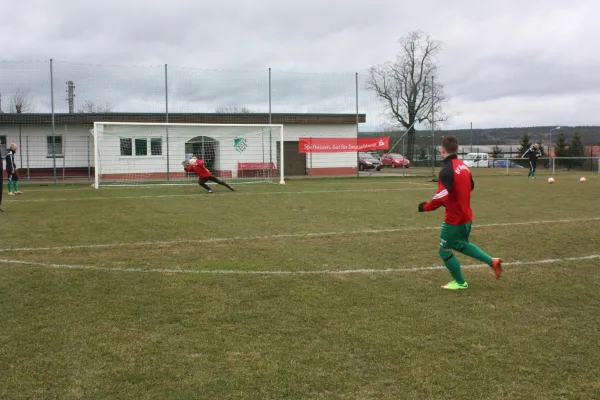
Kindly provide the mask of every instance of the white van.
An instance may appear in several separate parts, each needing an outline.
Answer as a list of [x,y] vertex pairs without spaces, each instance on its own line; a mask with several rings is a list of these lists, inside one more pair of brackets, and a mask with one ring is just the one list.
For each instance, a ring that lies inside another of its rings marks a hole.
[[474,168],[483,167],[487,168],[491,159],[487,153],[469,153],[463,158],[463,162],[470,168]]

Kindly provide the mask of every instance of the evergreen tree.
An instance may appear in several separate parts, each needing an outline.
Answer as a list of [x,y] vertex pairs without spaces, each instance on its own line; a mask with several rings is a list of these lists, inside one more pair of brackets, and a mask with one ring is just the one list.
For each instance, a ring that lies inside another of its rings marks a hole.
[[499,146],[498,141],[493,148],[492,158],[501,158],[505,156]]
[[554,146],[555,148],[555,153],[556,157],[566,157],[568,156],[567,143],[565,135],[563,132],[559,132],[557,140]]
[[[559,132],[557,140],[554,146],[555,157],[560,158],[568,156],[567,143],[565,135],[563,132]],[[561,159],[555,161],[557,166],[569,167],[568,160],[559,160]]]
[[579,132],[575,132],[572,140],[570,144],[568,153],[569,157],[582,157],[582,159],[576,160],[570,160],[572,166],[581,166],[584,161],[583,157],[585,156],[584,153],[585,152],[583,142],[582,144],[581,136]]
[[521,156],[533,145],[530,141],[530,134],[526,132],[521,136],[520,141],[521,139],[519,151],[519,156]]

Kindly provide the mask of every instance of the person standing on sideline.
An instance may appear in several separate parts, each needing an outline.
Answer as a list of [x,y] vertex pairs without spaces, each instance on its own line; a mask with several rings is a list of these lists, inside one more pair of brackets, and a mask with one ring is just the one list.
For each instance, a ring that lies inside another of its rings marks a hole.
[[195,172],[198,177],[199,177],[198,184],[202,187],[208,191],[208,193],[213,193],[213,191],[206,183],[207,181],[211,181],[223,186],[227,187],[231,192],[236,190],[225,182],[219,179],[212,175],[210,171],[205,167],[204,161],[199,159],[195,156],[194,156],[186,161],[182,163],[186,172]]
[[539,150],[539,145],[540,144],[536,143],[528,149],[523,155],[522,158],[525,158],[527,155],[529,159],[529,164],[530,170],[528,175],[528,179],[529,178],[535,179],[535,176],[537,160],[542,156],[540,148]]
[[[2,202],[3,188],[3,162],[0,156],[0,206]],[[0,208],[0,213],[1,213],[5,212],[1,209]]]
[[438,190],[430,202],[423,202],[418,205],[418,212],[424,212],[433,211],[442,206],[446,208],[444,221],[441,229],[439,254],[454,280],[440,287],[449,290],[467,289],[468,285],[463,275],[460,263],[451,250],[455,250],[483,262],[490,266],[498,279],[501,273],[501,258],[493,258],[469,241],[473,216],[470,204],[471,192],[474,188],[474,183],[469,168],[457,157],[458,147],[458,142],[455,136],[445,136],[442,141],[441,151],[444,165],[439,174],[438,185]]
[[18,179],[17,166],[15,161],[14,156],[18,149],[16,144],[12,143],[9,148],[7,152],[6,159],[6,169],[8,176],[8,194],[10,195],[19,194],[23,193],[18,189]]

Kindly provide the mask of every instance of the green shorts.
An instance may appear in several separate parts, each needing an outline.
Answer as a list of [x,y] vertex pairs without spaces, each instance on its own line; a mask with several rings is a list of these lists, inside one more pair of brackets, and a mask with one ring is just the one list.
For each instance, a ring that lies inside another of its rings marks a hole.
[[466,224],[458,225],[454,225],[448,224],[444,222],[442,225],[440,235],[440,248],[445,249],[454,249],[460,251],[463,247],[465,243],[468,243],[471,230],[471,222]]

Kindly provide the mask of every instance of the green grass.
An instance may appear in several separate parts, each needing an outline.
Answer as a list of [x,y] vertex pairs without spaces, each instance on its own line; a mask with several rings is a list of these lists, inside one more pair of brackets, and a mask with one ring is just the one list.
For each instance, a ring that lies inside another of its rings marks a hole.
[[[559,399],[594,399],[600,391],[600,258],[582,258],[600,254],[600,177],[589,174],[587,184],[578,183],[578,173],[562,173],[553,185],[516,176],[488,176],[489,172],[475,170],[473,242],[508,263],[498,282],[488,268],[465,268],[469,289],[456,294],[438,289],[451,278],[445,269],[418,269],[442,264],[437,254],[439,228],[444,212],[416,213],[417,204],[432,197],[436,186],[425,178],[393,178],[288,180],[287,185],[241,185],[235,194],[218,187],[215,195],[207,195],[194,186],[90,189],[84,186],[45,187],[21,185],[25,195],[5,198],[0,264],[0,399]],[[461,255],[464,265],[480,264]]]

